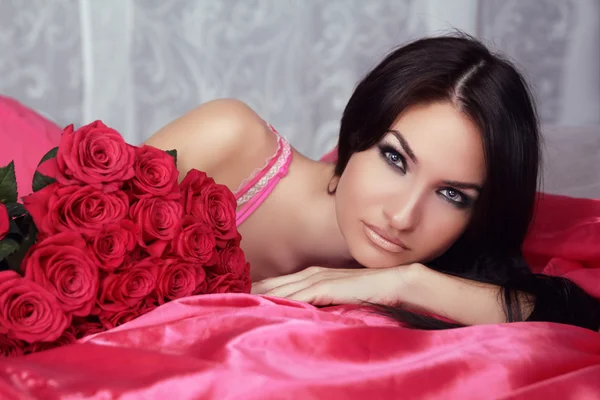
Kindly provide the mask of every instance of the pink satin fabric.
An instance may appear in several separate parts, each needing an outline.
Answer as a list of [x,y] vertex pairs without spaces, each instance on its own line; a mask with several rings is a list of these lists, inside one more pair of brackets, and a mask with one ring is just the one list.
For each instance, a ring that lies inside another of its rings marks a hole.
[[0,397],[4,399],[28,398],[159,399],[322,399],[408,398],[429,399],[551,398],[596,399],[600,392],[600,334],[574,327],[547,323],[520,323],[471,327],[458,330],[427,332],[394,327],[351,307],[338,307],[320,310],[308,305],[257,296],[224,294],[191,297],[167,304],[150,313],[111,331],[98,334],[82,343],[20,358],[0,360]]
[[600,298],[600,199],[583,199],[539,193],[536,214],[528,235],[523,246],[523,251],[530,266],[534,272],[557,276],[562,276],[576,283],[593,296]]
[[[407,398],[430,399],[600,399],[600,333],[561,324],[532,322],[476,326],[448,331],[419,331],[401,327],[357,307],[343,306],[320,309],[307,304],[254,295],[222,294],[190,297],[166,304],[143,316],[112,330],[94,335],[76,344],[19,358],[0,359],[0,398],[5,399],[267,399],[388,399]],[[541,194],[539,210],[524,249],[535,271],[569,277],[600,298],[600,200],[579,199]]]
[[51,149],[59,144],[62,132],[59,127],[31,109],[12,98],[0,96],[0,168],[14,161],[19,198],[31,194],[33,176],[36,168],[42,157]]

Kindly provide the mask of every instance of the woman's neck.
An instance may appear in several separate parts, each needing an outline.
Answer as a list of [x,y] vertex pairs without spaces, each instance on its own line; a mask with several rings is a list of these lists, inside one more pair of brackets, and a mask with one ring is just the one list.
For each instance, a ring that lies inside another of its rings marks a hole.
[[344,238],[338,226],[335,208],[335,196],[328,193],[327,189],[334,172],[334,165],[314,161],[304,157],[300,156],[296,159],[297,167],[295,180],[297,191],[285,204],[288,209],[288,215],[292,216],[285,240],[298,263],[297,270],[314,265],[333,267],[339,267],[352,263],[352,258],[349,252]]

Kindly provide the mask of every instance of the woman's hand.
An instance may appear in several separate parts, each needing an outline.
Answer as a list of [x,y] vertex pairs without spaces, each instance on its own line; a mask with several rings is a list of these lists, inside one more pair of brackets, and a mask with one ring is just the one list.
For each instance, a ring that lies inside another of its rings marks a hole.
[[[365,301],[385,305],[396,305],[401,304],[408,309],[418,310],[444,317],[463,325],[474,325],[506,322],[506,314],[500,287],[493,285],[444,274],[428,268],[421,264],[416,263],[410,265],[381,269],[334,269],[319,267],[311,267],[294,274],[264,280],[253,284],[252,293],[286,298],[310,303],[317,306],[325,306],[341,304],[360,304]],[[523,315],[528,316],[533,306],[524,301],[529,308],[523,309]]]
[[365,301],[374,303],[392,305],[401,302],[400,295],[405,284],[410,266],[397,267],[381,269],[336,269],[320,267],[310,267],[297,273],[268,279],[253,284],[252,293],[285,298],[309,303],[318,306],[325,306],[341,304],[359,304]]

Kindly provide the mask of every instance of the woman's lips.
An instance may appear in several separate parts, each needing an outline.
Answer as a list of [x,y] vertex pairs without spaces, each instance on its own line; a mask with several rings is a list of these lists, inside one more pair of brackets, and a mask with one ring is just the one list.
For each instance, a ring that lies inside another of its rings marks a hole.
[[401,240],[388,234],[382,230],[376,227],[364,223],[364,230],[367,237],[377,246],[387,251],[396,253],[410,250]]

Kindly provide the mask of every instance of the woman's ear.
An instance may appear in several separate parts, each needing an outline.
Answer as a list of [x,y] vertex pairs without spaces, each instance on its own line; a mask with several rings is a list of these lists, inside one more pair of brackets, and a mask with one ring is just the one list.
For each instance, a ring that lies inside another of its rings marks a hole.
[[328,187],[327,189],[329,194],[333,194],[336,192],[339,181],[339,177],[335,175],[329,180]]

